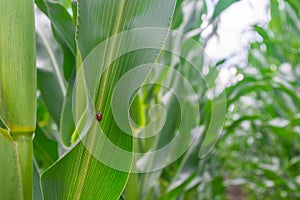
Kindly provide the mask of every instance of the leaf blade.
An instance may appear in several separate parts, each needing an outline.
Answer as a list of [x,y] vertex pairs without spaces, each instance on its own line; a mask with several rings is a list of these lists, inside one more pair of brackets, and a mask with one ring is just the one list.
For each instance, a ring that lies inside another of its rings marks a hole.
[[[119,171],[107,166],[94,157],[95,155],[90,153],[90,149],[86,149],[82,142],[79,143],[42,175],[42,184],[45,199],[51,199],[55,198],[64,199],[118,199],[122,192],[127,181],[131,164],[131,159],[119,161],[116,157],[114,152],[104,153],[104,159],[118,161],[129,171]],[[78,3],[78,20],[79,25],[77,39],[80,56],[84,60],[93,49],[104,40],[117,33],[132,29],[146,26],[155,27],[169,27],[170,21],[175,4],[175,0],[161,1],[156,0],[151,2],[141,1],[120,1],[120,4],[115,2],[106,0],[100,1],[80,1]],[[132,150],[132,137],[124,133],[117,125],[112,115],[110,100],[112,97],[112,89],[120,77],[134,66],[143,62],[150,61],[154,62],[160,49],[153,51],[148,51],[136,52],[130,55],[123,55],[112,63],[112,69],[107,70],[101,79],[96,80],[96,83],[101,82],[92,91],[95,96],[95,102],[96,108],[102,111],[104,118],[101,122],[101,126],[103,129],[107,138],[114,143],[116,147],[120,147],[130,153]],[[98,123],[94,123],[90,132],[86,137],[88,141],[93,142],[93,139],[99,137],[96,143],[90,148],[97,148],[95,150],[103,153],[103,149],[107,149],[108,141],[105,141],[103,136],[98,136],[99,127]],[[114,41],[104,54],[109,55],[105,62],[109,63],[112,62],[113,52],[120,47],[120,43]],[[163,37],[155,38],[151,37],[154,41],[163,44]],[[135,41],[128,41],[129,44]]]

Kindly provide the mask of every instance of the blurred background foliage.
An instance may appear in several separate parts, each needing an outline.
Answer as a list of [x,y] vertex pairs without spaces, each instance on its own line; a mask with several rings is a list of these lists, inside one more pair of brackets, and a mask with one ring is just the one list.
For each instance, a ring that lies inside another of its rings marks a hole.
[[[281,199],[300,199],[300,104],[300,54],[300,4],[298,0],[270,0],[270,21],[267,25],[253,24],[252,31],[257,39],[249,44],[247,66],[226,63],[230,58],[209,62],[204,50],[210,39],[217,34],[220,16],[235,0],[206,1],[194,0],[178,0],[171,28],[188,36],[190,39],[174,35],[170,35],[172,48],[196,61],[197,67],[205,76],[203,80],[195,75],[193,67],[185,60],[168,52],[161,52],[158,62],[173,67],[187,77],[195,91],[199,92],[200,118],[198,128],[202,133],[206,133],[213,118],[210,108],[214,99],[218,100],[219,94],[215,94],[213,99],[209,94],[216,89],[214,84],[219,71],[226,67],[234,73],[225,86],[227,101],[225,121],[221,120],[225,114],[222,110],[218,113],[220,120],[216,121],[217,127],[224,125],[217,144],[207,156],[200,158],[199,151],[202,146],[210,147],[219,132],[215,130],[208,142],[203,137],[197,138],[192,148],[172,164],[165,168],[151,173],[131,175],[122,198],[127,199]],[[74,128],[72,121],[71,108],[72,85],[74,81],[75,47],[76,3],[67,0],[49,1],[36,0],[37,8],[36,34],[37,34],[38,93],[37,132],[34,141],[34,153],[37,164],[41,172],[49,167],[67,150]],[[159,146],[169,142],[178,132],[178,122],[181,116],[190,116],[181,110],[174,99],[170,97],[167,91],[158,86],[143,88],[138,95],[146,112],[152,104],[158,102],[168,107],[172,118],[164,129],[166,134],[136,143],[140,151],[147,150],[150,142]],[[150,78],[171,82],[172,87],[178,87],[172,73],[157,70],[152,72]],[[191,139],[193,130],[185,130],[185,140]],[[154,165],[161,160],[153,160],[141,159],[145,163]],[[201,45],[190,46],[189,41],[191,38]],[[186,105],[193,105],[193,100],[185,98]],[[206,5],[214,5],[213,10]],[[207,87],[203,87],[205,78]],[[211,64],[208,68],[207,63]]]
[[[300,129],[299,113],[300,93],[299,74],[300,70],[299,61],[300,45],[299,12],[300,6],[299,1],[292,0],[284,1],[270,0],[270,7],[271,21],[265,26],[253,25],[253,29],[258,37],[258,41],[252,42],[249,49],[247,66],[243,68],[237,67],[236,71],[237,77],[241,76],[242,80],[226,89],[228,100],[228,112],[223,135],[214,152],[222,164],[219,168],[222,172],[223,184],[226,188],[228,194],[234,196],[238,193],[248,199],[299,199],[300,183],[300,166],[299,159],[300,151],[299,138]],[[221,174],[216,174],[216,179]]]

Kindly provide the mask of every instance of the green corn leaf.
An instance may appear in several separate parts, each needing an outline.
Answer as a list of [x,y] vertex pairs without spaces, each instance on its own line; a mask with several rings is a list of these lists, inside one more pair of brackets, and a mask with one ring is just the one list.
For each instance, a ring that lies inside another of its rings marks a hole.
[[60,126],[60,137],[62,142],[66,147],[70,147],[72,144],[72,143],[71,139],[74,132],[75,128],[74,120],[72,112],[72,100],[73,88],[69,87],[68,86],[67,91],[64,101],[62,110]]
[[172,31],[173,30],[179,27],[180,25],[183,21],[182,3],[185,0],[178,0],[176,4],[175,12],[174,13],[174,17],[172,25],[171,29],[172,27]]
[[36,37],[37,35],[37,65],[38,69],[37,74],[38,87],[41,93],[41,95],[50,114],[54,120],[59,126],[62,105],[63,103],[64,94],[66,93],[66,85],[62,71],[61,67],[63,62],[62,52],[54,38],[51,33],[51,28],[48,21],[46,17],[41,11],[37,10]]
[[[40,9],[40,10],[46,14],[51,21],[52,31],[53,29],[53,35],[60,45],[62,49],[64,58],[63,63],[63,68],[62,66],[64,76],[67,81],[70,77],[75,67],[75,57],[76,53],[75,34],[75,27],[72,18],[65,7],[61,3],[55,1],[43,0],[35,0],[36,4]],[[62,2],[66,2],[69,7],[70,0]]]
[[58,2],[60,2],[66,9],[70,8],[71,4],[71,0],[58,0]]
[[[67,77],[64,70],[64,73],[62,73],[62,65],[67,70],[65,63],[71,60],[75,63],[75,57],[66,57],[66,54],[62,60],[62,49],[65,55],[66,51],[66,50],[63,42],[57,38],[58,34],[55,34],[61,49],[51,33],[51,28],[43,16],[44,14],[37,9],[37,23],[36,27],[37,37],[37,48],[38,72],[37,77],[40,91],[44,101],[50,114],[60,128],[60,132],[64,132],[63,137],[61,138],[64,145],[69,147],[71,144],[71,136],[75,129],[73,120],[72,109],[72,88],[70,86],[74,80],[70,79],[70,73]],[[47,1],[37,1],[37,3],[42,10],[49,16],[48,10],[51,8],[51,12],[63,10],[61,5],[56,3],[47,5]],[[56,23],[70,23],[70,20],[59,20],[54,17],[52,24]],[[62,15],[62,19],[69,18],[69,14],[64,11]],[[69,26],[59,26],[68,29],[66,30],[61,30],[61,33],[65,31],[70,32]],[[57,32],[57,28],[52,25],[53,33]],[[70,85],[66,84],[64,78],[71,80],[67,81]],[[73,69],[69,72],[71,73]]]
[[52,165],[58,158],[58,146],[57,142],[52,140],[48,138],[42,129],[42,128],[37,125],[35,137],[33,141],[35,159],[40,169],[45,169]]
[[60,91],[60,86],[56,75],[51,71],[45,70],[47,69],[38,68],[37,72],[37,76],[38,84],[41,94],[49,112],[52,117],[56,123],[57,124],[59,125],[60,121],[60,116],[63,103],[63,94],[61,90]]
[[[105,63],[113,62],[109,69],[104,73],[102,77],[95,80],[86,80],[96,86],[91,91],[94,96],[96,110],[100,110],[103,114],[103,120],[99,123],[94,118],[85,140],[92,143],[87,150],[82,141],[75,146],[48,170],[42,176],[42,187],[45,199],[118,199],[127,181],[131,164],[131,158],[124,160],[118,160],[120,156],[106,148],[108,144],[105,140],[107,138],[117,146],[127,151],[130,156],[133,146],[132,138],[120,129],[115,122],[111,110],[112,89],[123,74],[135,66],[141,64],[154,62],[160,50],[161,49],[149,50],[144,49],[139,51],[127,53],[114,61],[112,60],[113,52],[128,46],[132,45],[136,42],[146,43],[146,41],[152,41],[162,47],[167,31],[162,34],[157,36],[149,34],[147,38],[126,41],[126,43],[115,40],[111,40],[107,48],[99,56],[89,61],[99,66],[99,58],[103,57]],[[78,20],[77,35],[78,51],[78,64],[85,61],[91,51],[99,44],[115,34],[131,29],[147,27],[155,27],[166,28],[170,26],[172,14],[175,6],[175,0],[164,0],[143,1],[137,0],[129,1],[121,0],[117,2],[106,0],[78,0]],[[95,154],[90,152],[91,149],[100,154],[108,161],[115,160],[122,168],[127,170],[120,171],[104,164],[95,158]],[[76,106],[86,108],[84,97],[80,97],[81,93],[84,88],[76,87]],[[100,124],[105,134],[105,136],[99,134],[99,124]],[[80,124],[77,130],[81,131]],[[84,104],[80,106],[80,102]],[[93,139],[97,139],[95,143]]]

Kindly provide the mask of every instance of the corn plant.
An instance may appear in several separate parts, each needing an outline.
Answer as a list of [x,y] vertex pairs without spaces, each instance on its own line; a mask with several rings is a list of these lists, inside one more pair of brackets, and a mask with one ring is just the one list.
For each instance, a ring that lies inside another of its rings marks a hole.
[[[200,38],[202,31],[193,31],[202,25],[202,15],[207,14],[206,2],[175,0],[130,1],[92,0],[56,0],[41,0],[31,1],[1,1],[0,28],[0,150],[1,154],[0,171],[0,199],[158,199],[193,198],[192,193],[200,183],[198,173],[200,160],[199,151],[208,153],[213,146],[225,113],[223,93],[214,93],[212,97],[207,96],[211,90],[217,90],[214,85],[218,75],[215,66],[207,65]],[[208,24],[217,25],[219,13],[236,1],[220,1],[209,19]],[[161,149],[172,137],[178,137],[178,141],[164,154],[155,153],[148,157],[147,151]],[[191,148],[179,153],[177,147],[185,144],[192,139],[196,139]],[[167,116],[166,121],[162,120],[163,113],[160,107],[151,107],[159,103],[165,107]],[[192,8],[188,15],[183,14],[186,8]],[[119,84],[126,76],[130,77],[125,83]],[[193,92],[198,94],[196,101],[192,99]],[[170,91],[176,92],[178,96],[170,96]],[[201,116],[207,113],[207,117],[198,117],[201,107]],[[153,122],[154,126],[144,129],[148,124]],[[201,134],[194,138],[195,130]],[[167,162],[161,161],[164,155]],[[212,106],[216,112],[209,111]],[[37,15],[34,22],[34,10]],[[212,120],[217,126],[211,126]],[[138,135],[143,139],[135,139]],[[200,79],[202,73],[206,75]],[[183,101],[178,102],[177,97]]]

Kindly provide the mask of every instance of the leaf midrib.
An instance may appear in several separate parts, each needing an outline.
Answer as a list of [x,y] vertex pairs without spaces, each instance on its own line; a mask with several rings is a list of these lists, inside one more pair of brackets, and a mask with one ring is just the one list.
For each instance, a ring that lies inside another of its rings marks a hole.
[[[79,177],[77,179],[77,184],[75,184],[75,193],[74,195],[76,200],[80,200],[82,193],[88,170],[88,169],[90,165],[92,155],[85,149],[84,148],[82,161],[83,161],[81,170],[83,170],[83,173],[79,173]],[[96,108],[99,110],[101,106],[103,100],[103,96],[104,92],[108,85],[108,80],[110,74],[112,74],[108,72],[104,74],[103,83],[104,81],[102,89],[99,88],[100,83],[98,83],[98,87],[96,91],[99,91],[96,99],[99,101],[96,102]],[[114,28],[112,34],[112,36],[116,34],[120,31],[121,25],[121,20],[124,13],[125,8],[126,0],[121,0],[120,6],[119,9],[116,26]],[[113,38],[111,43],[111,47],[109,51],[109,56],[106,63],[111,63],[113,58],[114,48],[116,43],[116,39],[114,38]],[[90,132],[92,138],[91,141],[91,145],[92,149],[94,147],[96,134],[95,132]],[[97,130],[95,129],[90,129],[93,130]]]

